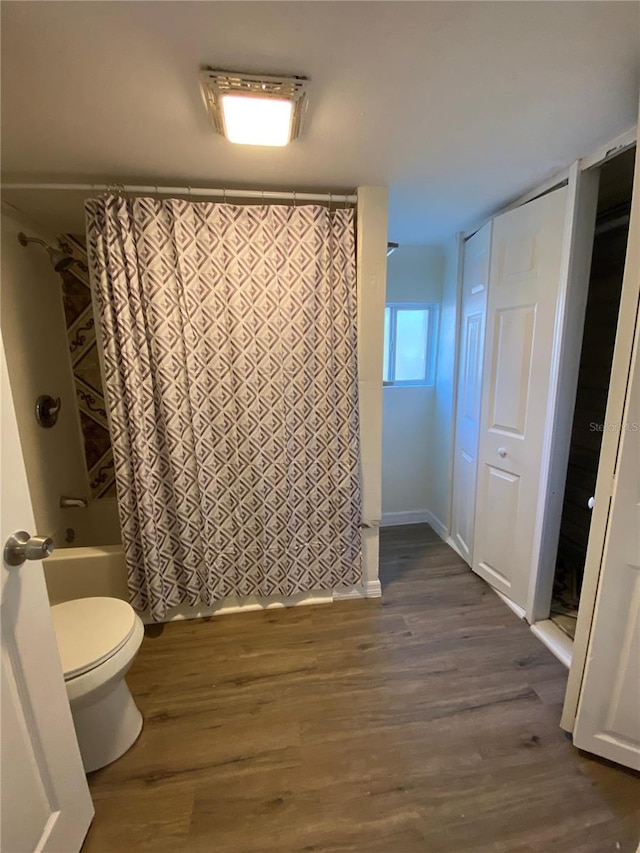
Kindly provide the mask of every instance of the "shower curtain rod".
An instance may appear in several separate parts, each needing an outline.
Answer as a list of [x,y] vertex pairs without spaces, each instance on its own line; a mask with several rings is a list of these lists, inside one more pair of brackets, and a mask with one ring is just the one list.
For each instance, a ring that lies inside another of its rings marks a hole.
[[122,192],[135,194],[166,195],[181,195],[220,198],[275,200],[287,200],[304,202],[357,203],[357,194],[312,193],[308,192],[226,189],[197,188],[188,186],[175,186],[171,187],[115,184],[67,184],[45,183],[1,183],[1,190],[50,190],[92,192]]

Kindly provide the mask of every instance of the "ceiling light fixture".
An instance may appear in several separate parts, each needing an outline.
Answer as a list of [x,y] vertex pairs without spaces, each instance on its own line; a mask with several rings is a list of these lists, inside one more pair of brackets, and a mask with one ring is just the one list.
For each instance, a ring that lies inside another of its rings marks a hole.
[[247,145],[284,146],[300,135],[303,116],[307,105],[307,79],[303,77],[273,76],[224,71],[206,68],[200,73],[206,103],[216,131],[234,143]]

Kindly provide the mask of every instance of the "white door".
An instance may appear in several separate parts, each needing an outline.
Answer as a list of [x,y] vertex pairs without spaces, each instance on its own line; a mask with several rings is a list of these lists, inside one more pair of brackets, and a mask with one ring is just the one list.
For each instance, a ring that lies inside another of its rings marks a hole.
[[568,193],[565,186],[493,219],[484,365],[473,564],[473,570],[524,610],[533,560],[538,494],[545,431],[549,414],[548,401],[566,208]]
[[573,735],[575,746],[640,771],[640,353],[640,314],[636,321],[636,332],[625,412],[621,429],[621,439],[598,589],[582,685]]
[[492,222],[489,222],[466,242],[464,252],[461,311],[459,372],[454,455],[451,535],[456,548],[468,564],[472,565],[476,486],[477,461],[482,393],[482,376]]
[[[3,560],[1,594],[1,735],[0,850],[4,853],[31,853],[36,850],[54,853],[74,853],[80,849],[93,815],[93,809],[76,739],[55,639],[41,561],[31,559],[18,568]],[[0,527],[3,547],[10,534],[21,530],[36,533],[2,345],[0,341],[2,411],[0,444],[2,467]]]

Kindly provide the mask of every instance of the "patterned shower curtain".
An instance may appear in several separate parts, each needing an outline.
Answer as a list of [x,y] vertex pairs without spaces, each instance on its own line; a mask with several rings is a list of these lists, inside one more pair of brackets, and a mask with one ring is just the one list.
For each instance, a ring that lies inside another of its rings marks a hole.
[[160,621],[175,604],[210,605],[229,594],[285,595],[358,583],[361,576],[360,497],[354,215],[352,210],[330,210],[322,206],[243,206],[109,195],[86,203],[88,253],[102,329],[104,364],[120,516],[132,604]]

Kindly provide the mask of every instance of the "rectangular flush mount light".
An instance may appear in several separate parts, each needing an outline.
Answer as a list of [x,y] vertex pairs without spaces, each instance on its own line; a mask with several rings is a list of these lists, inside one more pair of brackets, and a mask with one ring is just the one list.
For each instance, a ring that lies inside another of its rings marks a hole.
[[201,76],[206,103],[216,131],[235,143],[248,145],[285,146],[300,134],[302,121],[307,101],[306,91],[307,79],[302,77],[272,76],[203,69]]

